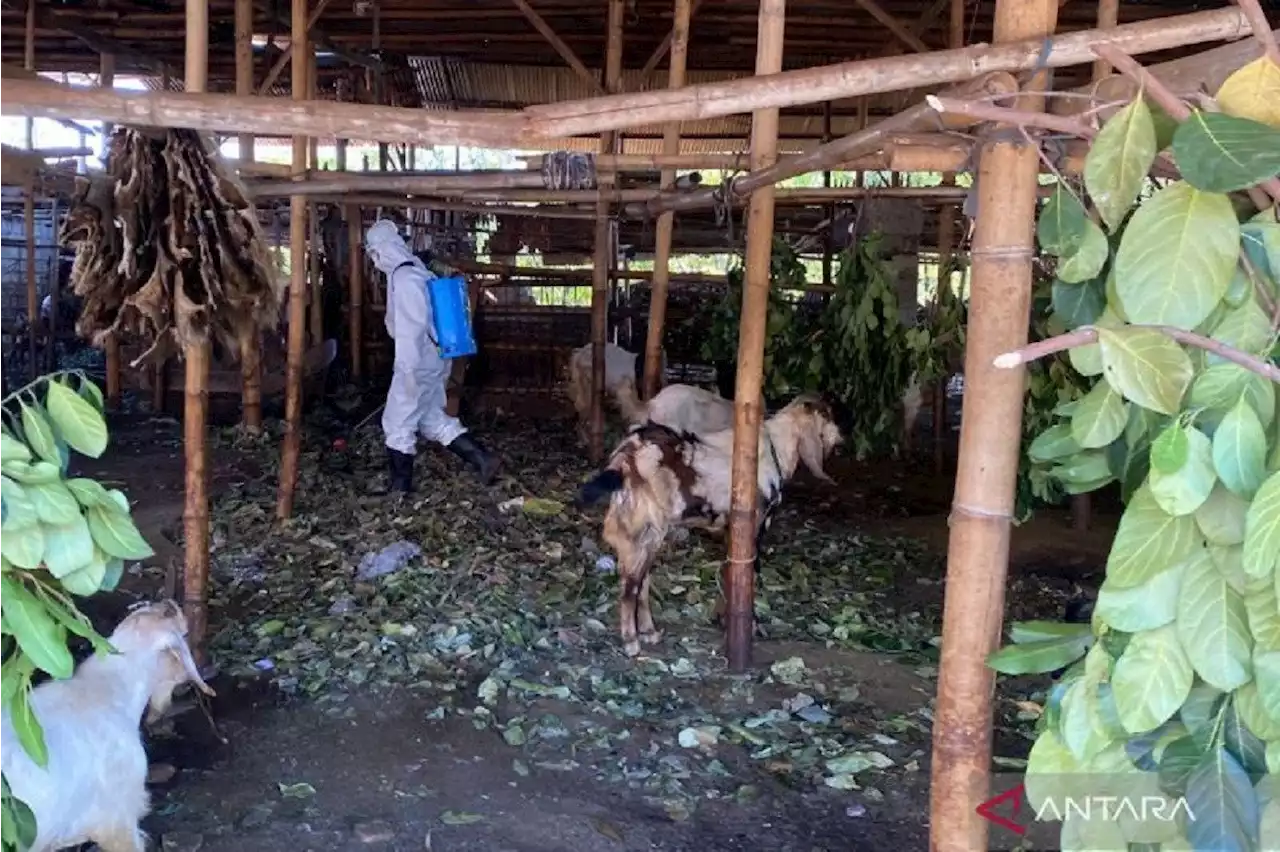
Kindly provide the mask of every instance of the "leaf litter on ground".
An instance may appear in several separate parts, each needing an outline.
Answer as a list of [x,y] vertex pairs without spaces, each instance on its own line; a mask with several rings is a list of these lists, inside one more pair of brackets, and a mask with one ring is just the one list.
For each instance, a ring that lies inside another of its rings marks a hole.
[[[598,571],[600,514],[572,509],[574,491],[591,470],[562,423],[483,432],[504,461],[505,473],[488,493],[452,457],[431,446],[419,451],[416,495],[397,501],[369,488],[381,477],[385,455],[376,429],[348,437],[349,473],[336,474],[308,423],[293,519],[280,526],[273,519],[279,448],[274,441],[250,441],[234,430],[224,436],[260,475],[238,481],[213,500],[212,623],[220,626],[210,646],[223,668],[245,677],[268,678],[285,694],[305,697],[341,714],[352,693],[405,688],[438,701],[427,720],[464,717],[519,751],[512,761],[513,776],[587,768],[599,779],[640,789],[674,820],[686,819],[700,796],[744,797],[730,765],[743,753],[785,782],[857,790],[868,778],[915,762],[909,746],[885,734],[926,738],[931,724],[930,689],[915,713],[883,719],[862,697],[852,673],[806,663],[802,649],[747,678],[729,676],[710,616],[717,599],[723,543],[694,534],[664,548],[656,568],[652,597],[665,639],[634,662],[621,656],[615,629],[616,577]],[[803,500],[785,504],[767,544],[757,590],[757,616],[770,641],[893,654],[925,678],[936,674],[942,560],[916,540],[864,534],[846,523],[818,516]]]

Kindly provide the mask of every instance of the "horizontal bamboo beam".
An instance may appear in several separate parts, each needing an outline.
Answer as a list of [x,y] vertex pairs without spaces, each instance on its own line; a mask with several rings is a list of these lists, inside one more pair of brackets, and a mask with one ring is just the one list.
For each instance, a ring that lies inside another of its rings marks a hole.
[[420,175],[397,173],[311,171],[306,181],[252,181],[247,184],[249,191],[257,197],[282,197],[292,195],[332,195],[353,192],[402,193],[408,195],[453,192],[472,190],[517,188],[532,189],[545,188],[542,173],[530,171],[489,171],[425,174]]
[[[451,261],[459,270],[472,275],[496,275],[506,277],[535,277],[579,281],[585,286],[590,286],[592,274],[591,268],[579,269],[569,269],[534,267],[526,267],[496,263],[483,263],[472,261]],[[671,273],[670,281],[682,283],[725,284],[728,279],[723,275],[700,273]],[[626,270],[616,269],[609,272],[611,278],[618,280],[632,280],[651,281],[654,274],[652,270]]]
[[1090,29],[1044,39],[1031,39],[995,46],[983,44],[958,49],[857,61],[755,77],[689,86],[676,90],[657,90],[535,106],[525,110],[537,136],[558,138],[667,122],[715,118],[763,108],[784,107],[946,84],[996,72],[1021,72],[1041,66],[1055,68],[1094,62],[1093,44],[1108,43],[1131,55],[1249,36],[1252,32],[1242,10],[1232,7],[1130,24],[1104,30]]
[[511,113],[464,113],[330,102],[186,92],[137,92],[64,86],[50,82],[4,78],[0,79],[0,114],[39,117],[92,119],[121,124],[194,129],[209,132],[295,135],[368,140],[373,142],[462,145],[501,148],[517,147],[529,138],[522,117]]
[[470,203],[425,196],[413,197],[359,193],[313,196],[309,200],[320,203],[376,207],[380,206],[401,208],[452,211],[482,215],[594,220],[595,213],[562,205],[550,205],[528,204],[523,206],[494,204]]

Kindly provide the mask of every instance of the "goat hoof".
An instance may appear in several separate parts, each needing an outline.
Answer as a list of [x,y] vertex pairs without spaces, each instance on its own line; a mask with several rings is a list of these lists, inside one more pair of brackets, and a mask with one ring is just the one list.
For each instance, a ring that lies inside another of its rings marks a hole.
[[655,629],[655,630],[640,633],[639,638],[641,643],[647,645],[656,645],[660,643],[662,638],[662,632]]
[[628,657],[636,657],[640,652],[640,642],[633,640],[623,644],[623,653]]

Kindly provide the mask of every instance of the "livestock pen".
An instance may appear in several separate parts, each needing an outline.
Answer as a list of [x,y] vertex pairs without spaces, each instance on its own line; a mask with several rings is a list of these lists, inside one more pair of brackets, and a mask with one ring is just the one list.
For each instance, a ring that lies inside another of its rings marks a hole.
[[[21,238],[6,231],[5,311],[62,287],[83,300],[76,332],[103,353],[101,367],[45,352],[10,376],[10,352],[39,338],[7,341],[4,473],[6,747],[40,754],[28,688],[91,653],[88,625],[107,636],[137,600],[176,596],[212,700],[181,701],[146,732],[153,810],[143,823],[169,849],[814,849],[1211,846],[1210,829],[1249,849],[1275,833],[1280,541],[1276,333],[1280,69],[1275,12],[1259,0],[1214,4],[959,0],[662,0],[285,3],[238,1],[30,3],[2,8],[5,210],[23,209]],[[710,501],[726,535],[672,528],[644,587],[664,634],[633,658],[620,653],[614,619],[622,584],[597,511],[576,501],[622,435],[606,396],[605,345],[632,352],[642,399],[671,384],[695,384],[733,400],[735,432],[652,449],[652,475],[723,490]],[[465,277],[477,354],[454,362],[446,404],[505,464],[489,487],[434,445],[418,452],[415,496],[388,497],[379,415],[392,365],[385,279],[364,252],[363,232],[388,217],[433,273]],[[757,476],[783,467],[760,425],[803,392],[822,393],[844,440],[819,477],[799,472],[757,537]],[[1043,819],[1090,796],[1065,780],[1088,775],[1122,798],[1148,794],[1207,819]],[[564,390],[569,354],[586,344],[596,355],[584,449]],[[32,284],[39,211],[47,211],[76,267]],[[31,813],[5,787],[6,846],[29,828]],[[999,809],[1025,795],[1039,820]]]

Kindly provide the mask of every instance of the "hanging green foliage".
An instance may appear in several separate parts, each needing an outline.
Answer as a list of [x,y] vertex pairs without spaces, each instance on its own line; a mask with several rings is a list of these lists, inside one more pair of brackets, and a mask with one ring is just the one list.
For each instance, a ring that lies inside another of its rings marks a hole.
[[[1118,481],[1125,505],[1090,625],[1013,625],[1010,644],[988,658],[992,668],[1007,675],[1067,669],[1050,692],[1027,768],[1026,791],[1035,812],[1071,813],[1068,799],[1105,793],[1145,805],[1132,819],[1068,818],[1061,827],[1062,849],[1157,848],[1236,851],[1271,848],[1280,831],[1280,424],[1274,371],[1280,364],[1280,226],[1275,209],[1240,215],[1241,199],[1227,195],[1280,175],[1280,69],[1264,56],[1227,79],[1218,95],[1222,113],[1195,112],[1171,134],[1160,134],[1153,113],[1141,99],[1116,112],[1099,132],[1083,170],[1089,203],[1061,184],[1039,218],[1040,247],[1058,259],[1047,324],[1049,336],[1092,328],[1093,339],[1068,337],[1069,358],[1052,358],[1040,374],[1058,371],[1060,403],[1037,422],[1027,453],[1034,485],[1081,494]],[[1183,177],[1139,198],[1164,136]],[[1151,802],[1164,802],[1174,819],[1154,817]],[[1032,395],[1037,393],[1037,367],[1032,363]]]
[[[29,704],[33,676],[38,669],[59,680],[72,676],[75,663],[67,644],[71,633],[89,641],[97,653],[111,653],[110,645],[91,626],[72,599],[114,589],[122,576],[125,559],[142,559],[153,553],[134,525],[126,495],[87,478],[66,478],[71,450],[96,458],[105,450],[108,438],[100,389],[82,374],[57,374],[42,379],[4,398],[0,448],[0,642],[3,654],[2,697],[21,745],[37,764],[44,765],[48,757],[42,729]],[[35,839],[35,819],[28,806],[12,795],[6,779],[1,794],[3,852],[26,849]]]

